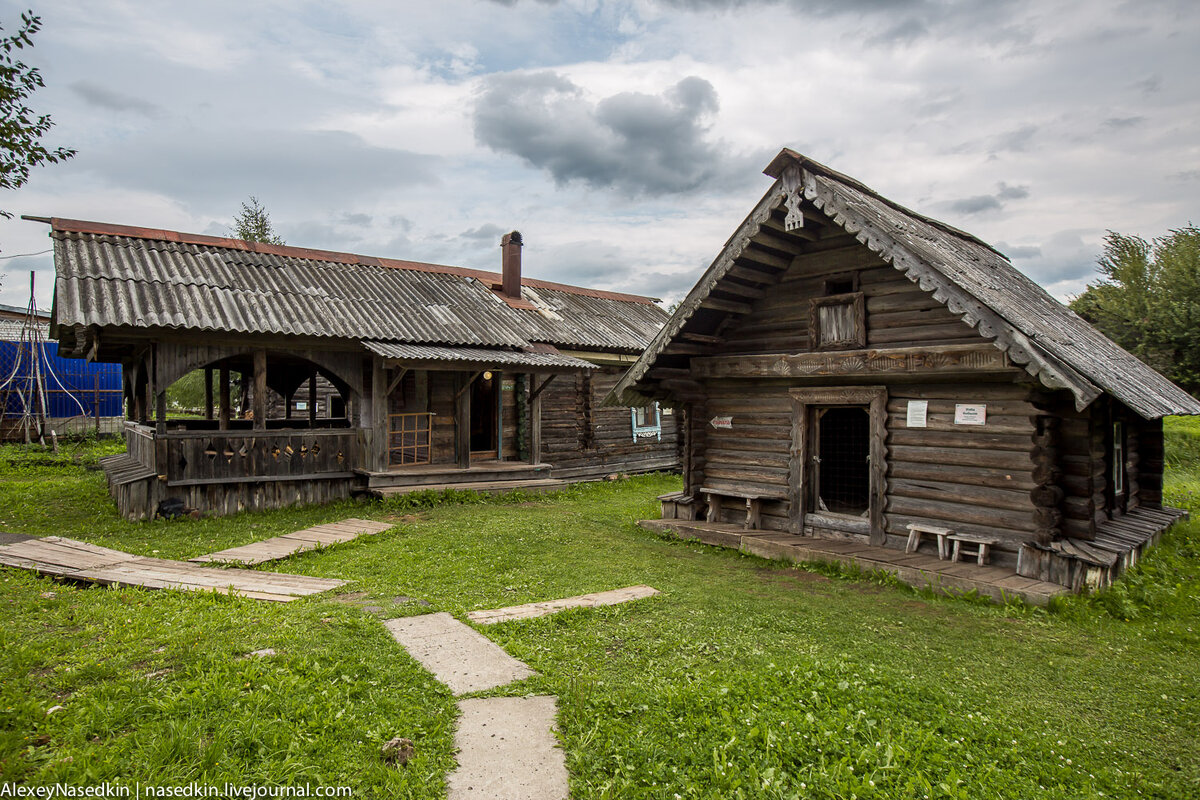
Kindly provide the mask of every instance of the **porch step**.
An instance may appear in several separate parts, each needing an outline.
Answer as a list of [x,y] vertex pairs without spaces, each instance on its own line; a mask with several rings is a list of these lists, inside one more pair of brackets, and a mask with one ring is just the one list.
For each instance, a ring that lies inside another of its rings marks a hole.
[[399,467],[380,472],[359,471],[368,478],[368,490],[398,487],[422,489],[454,484],[541,480],[550,478],[551,465],[496,461],[477,464],[465,469],[446,464]]
[[516,490],[537,493],[555,491],[568,485],[567,481],[545,478],[529,480],[509,480],[462,482],[438,484],[424,484],[401,486],[369,487],[368,492],[382,498],[390,497],[424,491],[443,491],[447,490],[466,491],[490,494],[497,494]]

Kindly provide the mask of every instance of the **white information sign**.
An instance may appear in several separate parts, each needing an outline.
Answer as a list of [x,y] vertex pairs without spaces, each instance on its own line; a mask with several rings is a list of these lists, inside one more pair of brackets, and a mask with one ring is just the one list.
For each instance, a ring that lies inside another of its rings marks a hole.
[[982,404],[956,404],[954,421],[956,425],[984,425],[986,421],[986,405]]
[[710,424],[715,428],[732,429],[732,416],[714,416],[712,419]]
[[909,400],[907,407],[907,427],[912,428],[922,428],[927,427],[927,420],[928,400]]

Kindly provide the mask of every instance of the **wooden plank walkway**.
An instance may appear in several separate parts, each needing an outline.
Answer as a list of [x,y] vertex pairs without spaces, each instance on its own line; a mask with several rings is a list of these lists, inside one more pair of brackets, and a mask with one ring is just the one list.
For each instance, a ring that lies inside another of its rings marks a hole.
[[471,611],[467,615],[468,619],[477,624],[495,624],[506,621],[536,618],[572,608],[588,608],[618,604],[659,594],[658,590],[647,585],[637,585],[618,589],[548,601],[537,602],[503,608]]
[[739,525],[677,520],[644,520],[637,523],[645,529],[671,534],[679,538],[734,549],[756,556],[795,563],[819,561],[855,565],[866,570],[879,570],[892,574],[902,581],[918,588],[928,587],[951,595],[973,591],[1000,602],[1007,598],[1018,597],[1033,605],[1047,605],[1052,597],[1069,593],[1067,588],[1059,584],[1018,576],[1015,570],[996,566],[979,566],[973,563],[957,563],[920,553],[907,554],[903,551],[844,540],[803,537],[787,533],[759,530],[746,531]]
[[0,564],[32,570],[40,574],[90,582],[157,589],[166,588],[209,591],[278,602],[288,602],[299,597],[323,592],[344,585],[346,581],[275,573],[202,567],[186,562],[144,557],[61,537],[43,537],[0,546]]
[[302,552],[334,544],[350,541],[364,534],[376,534],[394,526],[390,523],[353,518],[317,526],[261,541],[192,558],[190,561],[199,563],[212,562],[253,565],[284,558]]

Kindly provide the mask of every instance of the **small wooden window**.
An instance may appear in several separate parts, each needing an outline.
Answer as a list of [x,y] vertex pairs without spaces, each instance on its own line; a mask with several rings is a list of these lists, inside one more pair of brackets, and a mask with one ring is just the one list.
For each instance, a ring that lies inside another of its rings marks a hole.
[[649,439],[661,440],[661,426],[658,403],[651,403],[650,405],[631,409],[632,436],[634,441]]
[[811,299],[810,304],[810,318],[811,348],[815,350],[836,349],[846,349],[865,346],[866,342],[864,307],[864,300],[862,292],[852,292]]

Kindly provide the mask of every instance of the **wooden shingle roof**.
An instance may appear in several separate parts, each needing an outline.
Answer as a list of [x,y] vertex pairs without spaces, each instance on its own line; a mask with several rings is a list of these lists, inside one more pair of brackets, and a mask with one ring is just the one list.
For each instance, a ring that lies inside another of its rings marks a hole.
[[855,180],[791,150],[783,149],[764,172],[777,180],[640,357],[609,396],[629,404],[644,398],[642,381],[668,345],[676,338],[779,206],[806,199],[848,233],[935,298],[1049,388],[1070,390],[1080,410],[1106,391],[1148,420],[1172,414],[1200,414],[1200,403],[1098,331],[1014,267],[1005,256],[976,237],[898,205]]

